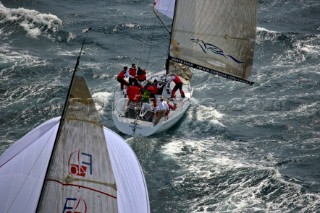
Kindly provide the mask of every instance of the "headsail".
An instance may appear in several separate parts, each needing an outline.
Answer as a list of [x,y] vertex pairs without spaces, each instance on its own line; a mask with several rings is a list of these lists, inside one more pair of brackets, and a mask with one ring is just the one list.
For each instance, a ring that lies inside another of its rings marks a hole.
[[247,80],[251,73],[252,68],[256,29],[256,12],[257,4],[256,0],[184,0],[176,0],[175,6],[175,10],[170,47],[169,59],[176,62],[217,75],[234,80],[251,84],[253,83]]
[[175,4],[175,0],[155,0],[154,3],[154,9],[158,11],[172,19],[173,17]]

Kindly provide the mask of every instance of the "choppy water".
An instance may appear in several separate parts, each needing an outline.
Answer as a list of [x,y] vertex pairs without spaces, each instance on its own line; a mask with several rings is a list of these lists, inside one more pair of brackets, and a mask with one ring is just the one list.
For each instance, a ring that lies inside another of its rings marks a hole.
[[[194,101],[181,123],[165,133],[146,138],[133,139],[125,136],[137,154],[146,175],[152,212],[320,212],[320,104],[319,100],[320,60],[320,2],[316,0],[259,0],[257,42],[254,61],[253,87],[229,81],[198,71],[194,75]],[[123,66],[134,62],[155,72],[163,68],[166,56],[168,37],[154,17],[151,9],[152,1],[140,0],[93,0],[89,1],[67,0],[2,0],[0,6],[0,153],[33,128],[44,121],[61,114],[70,79],[83,38],[88,37],[79,68],[84,71],[89,85],[96,100],[105,126],[117,131],[111,119],[111,106],[114,87],[118,85],[114,78]],[[89,34],[81,33],[87,27],[93,27]]]

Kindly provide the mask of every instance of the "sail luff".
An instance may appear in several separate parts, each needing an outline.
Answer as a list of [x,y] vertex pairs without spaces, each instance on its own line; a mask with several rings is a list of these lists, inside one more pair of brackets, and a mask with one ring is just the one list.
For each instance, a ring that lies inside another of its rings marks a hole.
[[256,21],[256,10],[257,4],[256,0],[232,0],[228,1],[220,0],[199,0],[195,1],[191,0],[185,0],[183,1],[176,1],[175,6],[176,12],[174,18],[170,48],[169,58],[175,58],[175,61],[183,61],[183,63],[197,69],[197,66],[204,71],[234,80],[252,84],[248,79],[251,73],[253,61],[253,52],[255,43]]

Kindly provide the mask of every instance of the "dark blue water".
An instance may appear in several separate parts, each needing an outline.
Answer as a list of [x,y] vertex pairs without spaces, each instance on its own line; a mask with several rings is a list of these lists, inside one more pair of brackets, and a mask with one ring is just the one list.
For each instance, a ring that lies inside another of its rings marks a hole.
[[[146,138],[130,138],[124,135],[138,156],[146,175],[152,212],[320,212],[320,104],[319,100],[320,90],[320,2],[316,0],[259,0],[257,36],[252,80],[256,82],[253,87],[230,81],[195,70],[193,79],[194,93],[193,103],[182,120],[167,132]],[[87,38],[79,68],[84,72],[105,126],[117,131],[111,119],[112,93],[118,85],[114,78],[124,65],[135,63],[155,72],[164,67],[168,45],[168,36],[151,12],[152,1],[140,0],[92,0],[88,1],[70,0],[1,0],[0,13],[0,153],[33,128],[44,121],[61,114],[71,76],[83,38]],[[92,31],[83,33],[90,26]]]

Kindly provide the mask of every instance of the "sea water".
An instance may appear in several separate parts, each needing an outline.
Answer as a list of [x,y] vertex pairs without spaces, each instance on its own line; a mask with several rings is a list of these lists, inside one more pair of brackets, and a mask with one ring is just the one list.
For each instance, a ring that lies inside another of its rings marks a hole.
[[[320,104],[319,100],[320,60],[320,2],[316,0],[259,0],[257,24],[257,33],[252,80],[256,83],[251,86],[228,80],[199,71],[194,71],[193,80],[194,95],[191,106],[182,120],[168,131],[147,138],[133,138],[123,135],[137,154],[146,176],[152,212],[280,212],[320,212]],[[114,89],[119,86],[114,77],[123,67],[135,63],[153,73],[163,69],[167,55],[169,36],[156,19],[152,11],[152,0],[92,0],[88,1],[70,0],[0,0],[0,154],[13,143],[42,122],[61,115],[71,77],[82,42],[86,38],[84,53],[81,57],[79,69],[84,72],[104,125],[120,134],[111,120],[111,112]],[[164,19],[166,24],[170,25],[170,20]],[[83,32],[91,27],[88,33]]]

